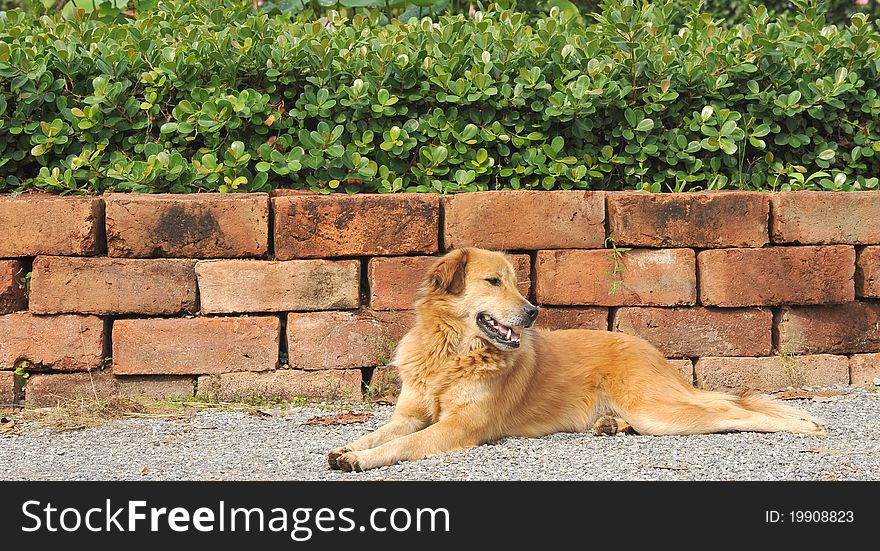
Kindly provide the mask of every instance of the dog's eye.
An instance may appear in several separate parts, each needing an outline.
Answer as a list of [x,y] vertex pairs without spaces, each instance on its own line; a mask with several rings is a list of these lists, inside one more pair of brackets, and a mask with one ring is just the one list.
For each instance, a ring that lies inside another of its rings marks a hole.
[[496,287],[501,285],[501,280],[498,278],[487,278],[486,281],[491,285]]

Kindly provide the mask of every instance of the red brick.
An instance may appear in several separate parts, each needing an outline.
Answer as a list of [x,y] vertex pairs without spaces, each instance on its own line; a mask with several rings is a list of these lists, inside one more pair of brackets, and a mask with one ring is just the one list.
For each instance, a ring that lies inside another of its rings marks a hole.
[[831,193],[822,191],[775,192],[771,197],[772,218],[771,235],[775,243],[824,244],[839,243],[848,244],[880,244],[880,226],[877,222],[880,218],[880,192],[873,191],[861,192]]
[[878,386],[876,381],[880,380],[880,353],[874,353],[872,354],[855,354],[850,357],[850,384],[855,385],[864,386],[873,385]]
[[[633,305],[668,306],[695,304],[696,294],[694,250],[688,249],[633,250],[622,253],[622,270],[613,276],[614,266],[611,250],[538,251],[536,261],[536,298],[540,304],[563,305],[589,305],[610,306]],[[619,288],[612,293],[614,280],[621,282]]]
[[3,314],[27,309],[27,299],[24,287],[20,281],[26,276],[25,268],[21,262],[16,260],[0,260],[0,314]]
[[527,254],[508,254],[508,258],[513,265],[517,278],[518,285],[517,286],[519,291],[524,297],[528,298],[531,291],[531,257]]
[[103,203],[100,198],[78,197],[65,197],[37,194],[39,195],[0,196],[0,258],[22,257],[41,255],[98,255],[103,250]]
[[760,247],[768,242],[769,199],[767,194],[756,192],[731,191],[727,192],[675,193],[620,192],[607,194],[610,234],[617,245],[631,246],[716,248],[725,247]]
[[777,325],[779,348],[789,354],[838,353],[855,353],[880,352],[880,303],[852,302],[847,304],[792,307],[785,307],[781,309]]
[[370,304],[371,308],[382,310],[403,310],[412,308],[417,297],[417,293],[430,267],[437,261],[437,257],[431,256],[371,258],[368,265],[368,276],[370,288]]
[[668,357],[729,356],[762,356],[770,354],[772,346],[772,312],[768,309],[757,308],[741,309],[671,308],[631,308],[618,308],[613,317],[613,330],[638,336],[650,342]]
[[547,307],[541,306],[535,326],[553,330],[564,329],[608,330],[608,308],[590,307]]
[[158,259],[152,260],[134,259],[56,257],[40,256],[34,261],[29,306],[31,312],[41,314],[69,312],[100,314],[135,314],[164,315],[197,311],[197,290],[194,260],[180,259]]
[[173,318],[169,319],[121,319],[113,322],[113,373],[117,375],[194,375],[246,371],[262,371],[276,368],[278,364],[280,321],[277,317],[246,317]]
[[161,376],[141,377],[114,377],[109,371],[96,371],[89,373],[52,374],[33,375],[29,378],[25,391],[27,405],[41,407],[54,406],[69,399],[104,400],[113,397],[123,397],[159,399],[186,397],[193,397],[194,381],[192,377],[165,377]]
[[550,249],[594,248],[603,246],[605,235],[604,223],[605,215],[603,192],[575,191],[491,191],[445,196],[443,205],[445,218],[444,243],[447,250],[471,246],[500,250],[527,250]]
[[[392,348],[396,347],[396,343],[411,329],[415,322],[416,317],[415,312],[411,310],[403,311],[389,311],[361,310],[362,314],[378,322],[382,327],[385,335],[392,344]],[[380,358],[382,360],[387,359],[384,353]]]
[[10,409],[10,407],[16,404],[15,379],[14,371],[0,371],[0,411],[4,411]]
[[303,258],[353,256],[378,256],[429,253],[438,252],[439,197],[432,195],[420,194],[368,195],[337,195],[300,195],[273,197],[275,257],[280,260]]
[[346,369],[376,366],[388,361],[392,356],[395,342],[402,334],[401,327],[395,328],[392,323],[366,311],[354,312],[332,312],[296,313],[289,314],[287,328],[289,363],[292,368],[310,370],[333,369]]
[[333,401],[361,401],[362,376],[360,369],[312,371],[288,369],[263,372],[238,372],[212,376],[203,376],[198,378],[198,394],[210,400],[229,401],[250,401],[256,399],[294,401],[298,399]]
[[790,304],[813,304],[850,302],[854,299],[854,274],[855,254],[852,246],[829,246],[775,247],[759,249],[729,249],[700,251],[697,260],[700,283],[700,302],[709,306],[752,306]]
[[697,386],[708,389],[735,392],[750,390],[776,390],[793,386],[823,386],[849,383],[848,359],[844,356],[826,355],[807,355],[809,356],[738,357],[704,357],[697,360],[695,367]]
[[667,362],[679,372],[685,379],[689,383],[693,384],[694,378],[694,369],[693,362],[689,359],[667,359]]
[[201,311],[207,313],[302,311],[357,308],[359,304],[359,283],[360,263],[356,260],[333,261],[323,260],[270,261],[248,260],[212,260],[198,262],[196,269],[199,287]]
[[855,288],[857,296],[862,297],[880,298],[880,246],[865,247],[858,251],[857,256],[855,276]]
[[269,212],[269,196],[263,193],[232,194],[216,193],[204,193],[188,195],[174,194],[110,194],[105,197],[108,256],[143,258],[166,257],[195,258],[232,258],[265,256],[268,252]]
[[0,369],[14,369],[20,361],[28,361],[28,371],[47,369],[59,371],[82,371],[96,368],[101,365],[102,360],[104,324],[100,317],[80,315],[36,316],[23,312],[0,316]]

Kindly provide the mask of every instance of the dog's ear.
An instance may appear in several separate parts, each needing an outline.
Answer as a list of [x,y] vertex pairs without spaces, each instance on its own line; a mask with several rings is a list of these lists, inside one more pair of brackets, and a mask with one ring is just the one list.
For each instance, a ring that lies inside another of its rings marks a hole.
[[439,259],[430,269],[422,287],[422,294],[437,292],[452,294],[460,294],[464,288],[466,270],[468,259],[468,249],[456,249]]

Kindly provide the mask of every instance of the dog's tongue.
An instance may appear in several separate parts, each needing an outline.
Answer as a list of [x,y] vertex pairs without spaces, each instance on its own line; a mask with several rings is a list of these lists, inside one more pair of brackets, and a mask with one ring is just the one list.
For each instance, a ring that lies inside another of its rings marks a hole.
[[496,326],[500,334],[508,340],[519,340],[519,335],[510,328],[496,321]]

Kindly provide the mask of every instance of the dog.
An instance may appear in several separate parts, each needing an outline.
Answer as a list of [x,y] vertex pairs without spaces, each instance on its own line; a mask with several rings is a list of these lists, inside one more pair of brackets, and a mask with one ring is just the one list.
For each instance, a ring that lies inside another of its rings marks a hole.
[[772,432],[787,431],[812,435],[827,434],[822,421],[764,395],[735,395],[694,388],[647,340],[616,332],[574,329],[550,331],[533,327],[539,310],[518,292],[514,268],[503,254],[476,248],[452,250],[432,264],[415,303],[416,321],[397,346],[393,362],[398,368],[403,386],[389,423],[345,446],[328,452],[329,467],[346,471],[361,471],[446,453],[512,436],[539,437],[558,432],[585,432],[605,415],[621,418],[642,435],[684,435],[740,431]]

